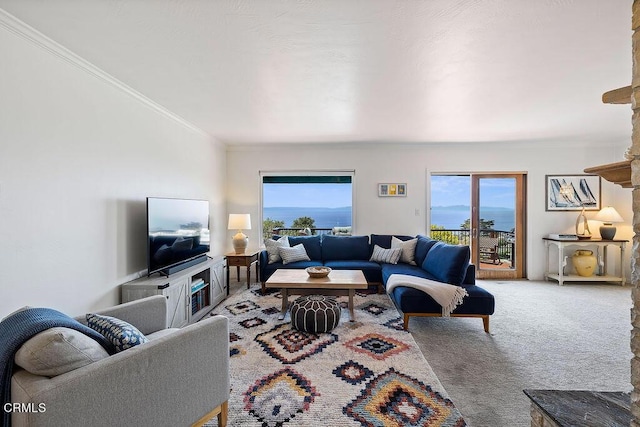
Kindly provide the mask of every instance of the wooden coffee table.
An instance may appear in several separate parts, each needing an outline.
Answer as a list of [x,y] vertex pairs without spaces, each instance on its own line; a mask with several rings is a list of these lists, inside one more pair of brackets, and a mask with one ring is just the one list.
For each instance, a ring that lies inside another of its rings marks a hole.
[[311,278],[304,269],[278,269],[273,274],[265,283],[266,288],[277,288],[281,289],[282,299],[282,309],[278,319],[281,320],[285,317],[288,305],[288,295],[293,294],[306,295],[311,294],[334,295],[348,295],[349,299],[348,306],[350,314],[350,320],[354,321],[355,317],[353,303],[353,299],[356,289],[367,289],[368,284],[361,270],[332,270],[327,277],[321,278]]

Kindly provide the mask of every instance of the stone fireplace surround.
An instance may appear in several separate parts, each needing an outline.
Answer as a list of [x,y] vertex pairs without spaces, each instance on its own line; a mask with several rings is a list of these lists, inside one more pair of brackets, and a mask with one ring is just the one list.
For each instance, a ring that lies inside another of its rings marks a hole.
[[638,286],[640,274],[640,150],[640,0],[634,0],[632,8],[632,59],[633,63],[632,74],[632,141],[629,153],[632,157],[631,166],[631,178],[633,189],[632,193],[633,221],[633,229],[634,233],[632,245],[631,267],[632,271],[631,276],[633,306],[631,316],[632,329],[631,334],[631,349],[633,353],[631,364],[631,381],[633,388],[631,399],[632,427],[640,427],[640,290]]

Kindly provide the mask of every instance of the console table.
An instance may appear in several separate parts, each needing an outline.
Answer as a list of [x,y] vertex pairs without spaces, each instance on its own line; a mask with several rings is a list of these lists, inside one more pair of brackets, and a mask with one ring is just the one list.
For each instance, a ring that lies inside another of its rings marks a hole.
[[[625,284],[625,271],[623,263],[627,241],[618,239],[610,240],[595,239],[575,240],[544,237],[545,245],[547,252],[545,274],[545,279],[557,280],[560,286],[569,281],[594,282],[620,282],[621,286]],[[574,274],[566,274],[564,270],[567,265],[567,260],[570,254],[565,256],[565,250],[571,247],[575,250],[587,247],[593,247],[596,246],[597,267],[597,271],[594,275],[587,277]],[[607,246],[616,246],[620,248],[619,256],[620,268],[620,276],[610,274],[607,262]],[[557,247],[558,253],[558,266],[557,271],[550,271],[551,247]]]

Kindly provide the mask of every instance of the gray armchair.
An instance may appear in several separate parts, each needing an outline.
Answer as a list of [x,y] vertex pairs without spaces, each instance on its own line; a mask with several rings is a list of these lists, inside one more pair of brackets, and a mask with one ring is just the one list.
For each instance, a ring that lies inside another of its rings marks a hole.
[[226,425],[230,389],[228,319],[222,316],[212,316],[181,329],[166,329],[166,299],[162,296],[153,296],[95,312],[121,319],[137,327],[151,341],[66,373],[51,378],[34,375],[24,370],[15,371],[11,384],[11,399],[13,403],[32,404],[37,409],[41,403],[47,409],[43,412],[13,412],[12,423],[13,427],[66,426],[99,426],[132,425],[143,427],[202,425],[217,414],[219,427]]

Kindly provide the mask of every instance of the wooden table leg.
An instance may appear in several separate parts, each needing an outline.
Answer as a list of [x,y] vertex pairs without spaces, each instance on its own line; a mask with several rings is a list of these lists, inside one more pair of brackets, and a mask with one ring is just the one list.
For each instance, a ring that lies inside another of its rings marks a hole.
[[250,263],[247,267],[247,289],[251,288],[250,287],[250,283],[251,283],[250,279],[251,275],[251,265]]
[[278,316],[278,320],[284,320],[285,317],[288,304],[288,292],[286,288],[282,288],[284,289],[281,289],[282,301],[282,306],[280,315]]
[[[255,264],[255,275],[256,279],[259,283],[260,280],[259,273],[259,261],[256,261]],[[264,294],[265,290],[263,284],[262,290],[262,294]]]
[[227,296],[229,296],[230,292],[230,268],[227,260],[226,277],[226,282],[227,292]]
[[353,289],[349,289],[349,299],[348,306],[350,314],[350,321],[353,322],[355,321],[354,304],[354,300],[355,290]]

